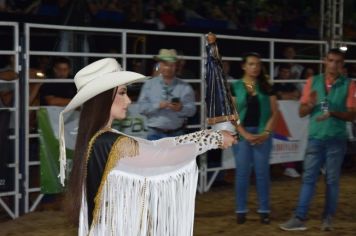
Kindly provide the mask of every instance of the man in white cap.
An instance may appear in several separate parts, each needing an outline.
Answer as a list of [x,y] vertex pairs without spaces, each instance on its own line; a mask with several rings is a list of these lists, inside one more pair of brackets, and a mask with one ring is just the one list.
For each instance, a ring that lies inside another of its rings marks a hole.
[[194,92],[190,85],[176,77],[176,62],[178,61],[176,50],[172,49],[161,49],[155,58],[159,63],[159,76],[153,78],[145,83],[141,90],[141,93],[138,101],[140,113],[147,117],[148,135],[147,139],[151,140],[155,140],[166,137],[170,137],[180,135],[184,133],[184,126],[186,118],[194,115],[196,111],[195,102],[195,97]]

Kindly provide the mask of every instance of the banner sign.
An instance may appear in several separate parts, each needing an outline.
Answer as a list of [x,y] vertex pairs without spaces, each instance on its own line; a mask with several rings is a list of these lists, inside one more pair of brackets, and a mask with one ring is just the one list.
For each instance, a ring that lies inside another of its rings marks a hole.
[[[40,161],[41,179],[40,177],[41,185],[41,192],[47,194],[52,194],[62,192],[63,188],[59,181],[58,175],[59,173],[59,153],[58,130],[58,120],[59,114],[63,109],[63,107],[50,107],[41,108],[37,113],[37,117],[40,140]],[[79,111],[71,111],[64,115],[64,122],[66,127],[65,131],[65,135],[67,151],[67,176],[72,165],[73,150],[74,150],[79,118]]]

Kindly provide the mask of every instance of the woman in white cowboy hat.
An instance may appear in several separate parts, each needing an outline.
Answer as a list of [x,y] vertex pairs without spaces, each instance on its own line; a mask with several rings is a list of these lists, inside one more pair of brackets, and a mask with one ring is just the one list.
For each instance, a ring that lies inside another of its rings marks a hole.
[[65,181],[65,153],[63,113],[76,108],[82,106],[75,152],[73,168],[70,176],[66,205],[71,218],[79,224],[79,235],[175,235],[180,236],[193,235],[194,203],[198,173],[195,160],[196,156],[210,149],[221,147],[225,149],[237,141],[228,131],[214,131],[205,130],[186,135],[153,141],[128,136],[111,128],[112,120],[125,118],[127,109],[131,102],[127,94],[126,85],[144,79],[143,75],[127,71],[122,71],[115,59],[107,58],[95,62],[85,67],[77,73],[74,79],[78,90],[77,94],[63,111],[60,116],[60,155],[61,167],[60,174],[62,185]]

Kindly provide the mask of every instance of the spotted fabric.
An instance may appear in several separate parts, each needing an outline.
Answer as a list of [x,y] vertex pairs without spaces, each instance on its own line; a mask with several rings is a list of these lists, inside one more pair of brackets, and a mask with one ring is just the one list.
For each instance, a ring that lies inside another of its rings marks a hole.
[[221,132],[219,131],[204,130],[200,131],[175,137],[175,140],[176,144],[181,144],[194,143],[197,145],[198,153],[201,154],[211,149],[216,149],[222,146],[223,142],[223,136]]

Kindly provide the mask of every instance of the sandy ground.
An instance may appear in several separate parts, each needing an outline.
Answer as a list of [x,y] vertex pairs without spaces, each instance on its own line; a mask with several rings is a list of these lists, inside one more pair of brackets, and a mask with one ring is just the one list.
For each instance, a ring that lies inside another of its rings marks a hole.
[[[272,220],[271,225],[261,225],[259,221],[259,215],[255,213],[256,207],[256,197],[254,185],[251,187],[249,204],[250,212],[248,215],[248,221],[243,225],[237,225],[235,216],[233,211],[234,199],[233,185],[215,186],[210,192],[203,194],[197,194],[194,235],[195,236],[231,235],[246,236],[254,235],[258,236],[281,235],[287,236],[292,235],[309,235],[313,236],[338,235],[356,235],[356,170],[349,170],[342,175],[339,207],[338,212],[334,222],[335,231],[331,232],[326,232],[320,231],[320,216],[322,211],[324,200],[324,181],[321,177],[318,184],[317,192],[312,203],[307,224],[309,231],[301,232],[286,232],[282,231],[278,228],[278,224],[289,218],[295,205],[300,185],[300,179],[295,180],[284,177],[273,178],[271,194],[272,212],[271,216]],[[23,216],[15,220],[9,220],[4,216],[4,212],[0,212],[0,235],[5,236],[26,236],[30,235],[43,236],[52,235],[65,236],[76,235],[76,230],[68,225],[62,212],[53,210],[49,207],[42,207],[43,211],[34,212]]]

